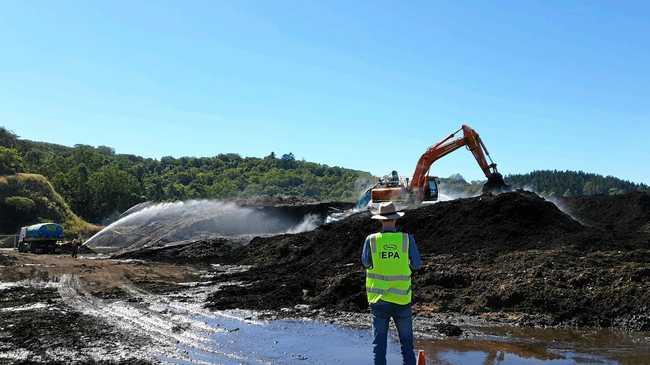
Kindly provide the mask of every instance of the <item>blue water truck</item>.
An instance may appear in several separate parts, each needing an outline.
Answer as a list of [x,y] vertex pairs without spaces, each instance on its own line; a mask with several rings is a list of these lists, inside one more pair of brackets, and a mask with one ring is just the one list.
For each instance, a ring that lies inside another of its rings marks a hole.
[[22,227],[17,238],[15,248],[20,252],[45,253],[54,253],[57,246],[57,241],[64,239],[64,230],[61,225],[53,223],[42,223],[34,225]]

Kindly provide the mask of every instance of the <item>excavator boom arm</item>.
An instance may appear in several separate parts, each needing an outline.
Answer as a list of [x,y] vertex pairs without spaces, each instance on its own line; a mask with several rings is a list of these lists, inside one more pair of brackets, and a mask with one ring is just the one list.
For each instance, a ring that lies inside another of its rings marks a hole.
[[[497,173],[496,164],[487,162],[486,155],[489,159],[489,154],[477,132],[467,125],[463,125],[460,129],[441,141],[429,148],[419,159],[412,179],[410,188],[415,192],[424,188],[427,182],[427,174],[432,164],[439,159],[456,150],[466,145],[474,156],[477,162],[489,181],[493,175]],[[455,135],[462,130],[464,136],[454,139]]]

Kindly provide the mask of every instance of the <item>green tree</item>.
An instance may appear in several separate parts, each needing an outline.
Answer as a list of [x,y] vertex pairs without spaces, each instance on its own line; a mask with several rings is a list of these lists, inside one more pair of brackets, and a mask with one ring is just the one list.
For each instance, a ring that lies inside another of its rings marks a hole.
[[293,153],[289,153],[287,154],[283,154],[281,158],[280,165],[283,169],[291,169],[295,168],[296,164],[295,161],[295,157]]
[[13,148],[16,146],[17,140],[17,135],[11,131],[3,127],[0,127],[0,146],[8,147],[9,148]]
[[23,167],[23,161],[17,150],[13,148],[9,148],[0,146],[0,175],[9,175],[17,173],[22,171]]
[[31,150],[24,154],[24,161],[27,166],[32,166],[36,167],[40,165],[44,154],[39,150]]
[[18,211],[25,212],[30,212],[36,206],[33,200],[25,197],[19,196],[13,196],[5,198],[5,205],[12,207]]
[[36,203],[31,199],[26,197],[20,196],[11,196],[4,199],[4,205],[3,209],[8,210],[3,213],[11,217],[17,226],[19,226],[32,223],[34,220]]
[[88,181],[88,185],[92,199],[93,204],[92,209],[93,214],[91,219],[97,220],[107,216],[115,212],[121,212],[140,202],[139,186],[136,179],[132,176],[123,171],[119,170],[115,166],[109,165],[90,175]]
[[165,193],[161,179],[156,177],[156,178],[151,179],[146,182],[146,194],[149,199],[156,201],[160,201],[165,200]]

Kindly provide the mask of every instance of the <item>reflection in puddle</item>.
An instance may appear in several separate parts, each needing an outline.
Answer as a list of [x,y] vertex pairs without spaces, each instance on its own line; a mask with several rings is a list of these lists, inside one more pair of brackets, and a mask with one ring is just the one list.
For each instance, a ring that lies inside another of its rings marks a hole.
[[418,342],[417,347],[426,351],[429,363],[451,365],[459,364],[498,365],[512,364],[533,365],[613,364],[628,365],[650,365],[650,334],[644,333],[631,334],[616,330],[587,330],[543,329],[508,327],[499,328],[480,328],[484,335],[467,339],[423,340]]
[[535,344],[499,341],[481,340],[441,340],[430,342],[418,342],[418,347],[426,351],[430,364],[449,364],[508,365],[506,364],[537,365],[608,364],[620,364],[603,356],[570,351],[545,348],[540,344]]
[[[285,320],[273,321],[259,321],[248,319],[247,312],[226,311],[195,315],[193,319],[204,323],[208,327],[221,329],[208,335],[211,345],[208,349],[181,345],[179,349],[186,354],[186,359],[162,357],[163,361],[177,364],[204,363],[231,364],[324,364],[356,365],[372,363],[372,340],[371,331],[326,324],[316,321]],[[470,338],[417,341],[416,348],[427,351],[428,364],[455,365],[570,365],[593,364],[632,365],[650,364],[650,343],[647,337],[606,330],[594,331],[582,331],[512,328],[481,328],[484,334]],[[401,364],[398,341],[392,335],[388,351],[388,364]]]
[[[282,320],[268,322],[242,319],[237,312],[217,312],[206,316],[198,316],[194,318],[213,328],[219,328],[224,330],[209,335],[211,346],[207,348],[200,348],[193,346],[180,345],[178,349],[186,355],[185,359],[177,357],[161,356],[160,360],[166,363],[179,364],[194,364],[198,363],[231,365],[240,364],[332,364],[347,365],[372,364],[371,331],[346,328],[312,321]],[[389,364],[401,363],[398,344],[394,341],[389,341],[387,359]]]

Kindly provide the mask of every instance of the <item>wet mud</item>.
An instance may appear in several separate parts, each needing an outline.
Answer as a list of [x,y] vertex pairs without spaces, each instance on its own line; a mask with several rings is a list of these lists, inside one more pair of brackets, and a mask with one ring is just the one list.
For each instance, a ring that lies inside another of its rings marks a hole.
[[194,280],[199,274],[191,269],[156,263],[152,264],[130,260],[118,260],[92,259],[83,256],[76,260],[66,255],[47,255],[21,254],[9,249],[2,249],[0,253],[0,316],[0,363],[85,364],[149,364],[154,357],[151,337],[133,329],[128,321],[117,322],[113,320],[114,313],[108,309],[107,315],[98,315],[96,308],[101,308],[111,303],[140,303],[140,298],[134,293],[169,293],[185,288],[178,283]]
[[[141,348],[148,346],[149,339],[134,333],[123,332],[111,324],[68,307],[63,301],[56,288],[36,285],[32,283],[13,287],[0,291],[0,363],[34,363],[63,364],[76,363],[99,364],[106,363],[145,364],[150,362],[134,354],[141,352]],[[106,346],[109,340],[112,346]]]

